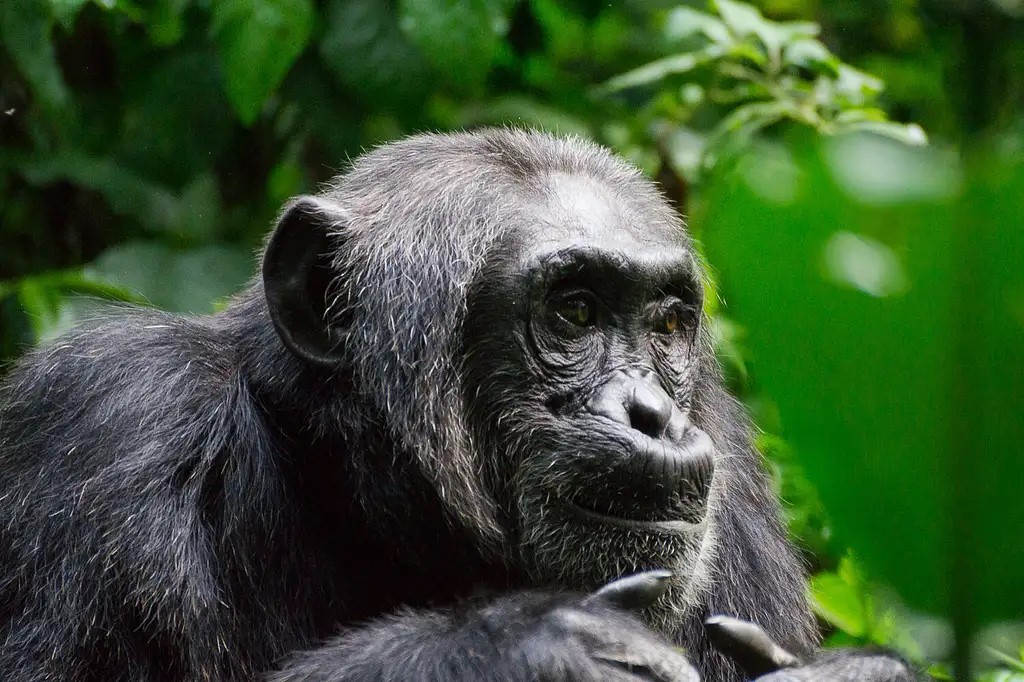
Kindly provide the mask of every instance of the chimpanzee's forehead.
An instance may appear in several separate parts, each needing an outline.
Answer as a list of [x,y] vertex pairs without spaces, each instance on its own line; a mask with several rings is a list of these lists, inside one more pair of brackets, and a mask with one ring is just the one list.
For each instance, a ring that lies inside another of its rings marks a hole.
[[666,223],[663,215],[644,210],[642,202],[629,200],[629,187],[619,187],[602,180],[583,175],[552,173],[545,178],[535,200],[526,206],[525,234],[517,235],[522,255],[531,260],[539,253],[571,250],[575,247],[588,250],[600,250],[642,260],[663,261],[689,250],[688,240],[678,225]]
[[665,223],[663,217],[645,212],[623,194],[624,189],[586,176],[553,173],[536,202],[527,207],[527,224],[523,233],[516,235],[514,250],[518,253],[519,268],[528,280],[547,277],[556,272],[572,270],[604,273],[608,277],[624,277],[628,280],[652,282],[673,281],[681,278],[696,279],[698,267],[688,242],[678,225]]
[[642,202],[629,201],[629,186],[620,187],[603,180],[584,175],[564,173],[552,173],[544,179],[538,202],[529,208],[536,233],[530,236],[536,241],[569,242],[577,241],[593,246],[604,244],[617,250],[644,250],[662,248],[686,248],[685,240],[675,225],[666,225],[654,215],[644,209]]

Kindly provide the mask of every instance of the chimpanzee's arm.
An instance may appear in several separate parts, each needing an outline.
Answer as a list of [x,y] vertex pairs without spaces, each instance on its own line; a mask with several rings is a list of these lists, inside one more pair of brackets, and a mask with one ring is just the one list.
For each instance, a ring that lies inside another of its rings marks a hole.
[[269,676],[275,682],[338,682],[350,680],[523,680],[655,680],[667,682],[697,682],[698,676],[678,650],[659,638],[622,607],[639,607],[659,597],[664,588],[663,579],[653,572],[619,580],[591,596],[526,592],[503,597],[487,604],[442,611],[401,613],[346,632],[318,649],[294,656],[281,671]]

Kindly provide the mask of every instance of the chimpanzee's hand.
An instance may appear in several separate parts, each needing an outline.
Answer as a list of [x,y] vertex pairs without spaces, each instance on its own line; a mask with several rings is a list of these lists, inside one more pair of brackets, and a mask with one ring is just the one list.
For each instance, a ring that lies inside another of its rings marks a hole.
[[[675,647],[651,631],[632,613],[650,605],[664,594],[670,574],[663,571],[651,571],[613,581],[588,597],[551,596],[538,601],[536,594],[514,595],[500,600],[480,611],[489,631],[504,633],[504,640],[496,643],[505,653],[502,668],[515,676],[508,679],[595,681],[656,680],[666,682],[700,682],[697,673]],[[523,675],[515,675],[520,665]],[[494,679],[507,679],[497,674]]]
[[752,623],[724,616],[716,616],[705,621],[709,638],[715,647],[730,657],[737,665],[758,682],[912,682],[925,679],[907,663],[891,652],[853,649],[842,649],[818,652],[808,661],[802,661],[776,644],[761,628]]
[[404,612],[346,632],[318,649],[296,655],[269,678],[275,682],[339,682],[353,680],[432,680],[448,682],[486,679],[513,682],[700,682],[697,674],[680,652],[649,629],[631,612],[649,605],[664,594],[669,573],[655,570],[620,579],[587,596],[525,592],[505,596],[478,607],[444,611]]

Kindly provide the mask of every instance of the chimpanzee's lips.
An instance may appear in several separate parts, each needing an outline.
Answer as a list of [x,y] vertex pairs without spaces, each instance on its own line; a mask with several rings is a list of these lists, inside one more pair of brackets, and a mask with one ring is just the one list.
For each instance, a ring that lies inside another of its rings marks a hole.
[[698,520],[694,521],[688,520],[681,515],[671,516],[666,512],[663,518],[639,518],[631,516],[620,516],[592,509],[570,500],[563,500],[565,507],[578,517],[591,523],[596,522],[601,524],[617,526],[631,530],[677,533],[691,533],[698,532],[704,529],[706,525],[704,515]]
[[581,462],[576,485],[559,496],[577,515],[593,520],[636,528],[652,524],[700,525],[706,516],[714,468],[713,448],[703,431],[698,436],[683,440],[682,445],[670,445],[646,438],[636,443],[636,449],[626,456],[610,457],[597,456],[585,464]]

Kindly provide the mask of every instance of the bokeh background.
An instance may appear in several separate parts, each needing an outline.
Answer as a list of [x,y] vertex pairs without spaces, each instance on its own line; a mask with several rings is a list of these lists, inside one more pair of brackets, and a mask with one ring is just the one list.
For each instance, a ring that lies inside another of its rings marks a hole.
[[284,200],[315,189],[366,148],[409,133],[497,124],[530,126],[595,139],[627,157],[655,179],[684,215],[712,269],[708,310],[731,387],[746,401],[762,430],[757,440],[787,506],[789,526],[813,574],[811,594],[830,644],[895,646],[942,678],[1024,681],[1024,229],[1024,7],[1020,0],[728,0],[587,2],[583,0],[0,0],[0,363],[126,301],[186,313],[213,313],[252,276],[256,251]]

